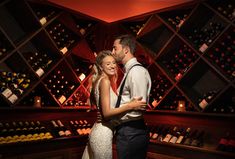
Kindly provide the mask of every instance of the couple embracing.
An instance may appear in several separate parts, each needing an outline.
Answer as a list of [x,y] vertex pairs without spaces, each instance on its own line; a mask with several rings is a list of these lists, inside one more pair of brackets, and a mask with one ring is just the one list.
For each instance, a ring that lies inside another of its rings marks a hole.
[[[91,103],[96,106],[98,113],[97,121],[95,123],[92,128],[87,145],[83,153],[82,159],[112,159],[112,147],[113,135],[115,131],[118,159],[146,159],[147,149],[149,140],[147,128],[143,118],[143,114],[146,108],[151,87],[151,79],[147,69],[144,68],[137,60],[134,56],[135,48],[136,47],[135,40],[131,35],[123,35],[115,38],[113,45],[113,50],[111,51],[106,50],[102,51],[97,55],[94,67],[94,72],[92,82],[92,87],[90,99]],[[120,85],[116,92],[117,70],[117,62],[122,62],[125,68],[125,73]]]

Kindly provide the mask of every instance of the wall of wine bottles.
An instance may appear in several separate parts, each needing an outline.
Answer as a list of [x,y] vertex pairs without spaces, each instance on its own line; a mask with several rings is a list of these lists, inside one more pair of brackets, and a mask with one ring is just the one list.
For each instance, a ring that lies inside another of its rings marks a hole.
[[[205,112],[219,112],[234,113],[234,52],[233,48],[234,34],[234,18],[228,19],[222,15],[217,9],[221,6],[225,7],[233,5],[227,0],[225,5],[218,1],[206,1],[196,5],[185,7],[177,10],[169,11],[150,16],[146,21],[140,32],[133,31],[139,43],[149,51],[155,62],[148,67],[153,78],[153,86],[150,103],[151,109],[158,110],[158,109],[177,110],[179,101],[184,101],[186,110]],[[224,109],[220,109],[218,101],[224,100],[224,95],[230,90],[229,104],[225,104]],[[163,74],[159,73],[155,75],[154,69]],[[227,14],[234,14],[230,9]],[[160,78],[154,76],[163,76]],[[170,96],[176,96],[173,98]]]
[[25,1],[22,3],[14,0],[9,1],[2,1],[0,6],[2,11],[0,12],[1,18],[0,30],[1,42],[0,67],[1,77],[1,96],[0,94],[1,107],[59,107],[68,106],[72,107],[77,106],[89,108],[87,100],[89,96],[89,92],[88,88],[83,86],[83,83],[89,75],[91,71],[94,58],[94,54],[85,40],[85,36],[88,31],[96,22],[89,19],[80,18],[55,7],[31,1]]
[[[225,151],[227,157],[234,157],[234,146],[230,146],[234,141],[234,133],[231,129],[235,124],[226,119],[234,119],[235,100],[234,65],[235,33],[235,6],[231,0],[205,0],[188,3],[165,10],[126,19],[113,23],[107,24],[96,19],[55,6],[49,3],[30,0],[19,1],[15,0],[2,0],[0,6],[0,109],[67,109],[90,109],[89,101],[90,79],[95,56],[102,49],[112,49],[113,38],[118,35],[128,33],[136,37],[137,43],[136,58],[149,70],[152,80],[152,86],[146,118],[149,125],[151,141],[154,145],[184,145],[179,147],[183,149],[195,147],[191,150],[205,150],[215,154]],[[200,117],[204,114],[211,124],[188,117],[184,124],[167,122],[163,118],[159,123],[154,120],[159,115],[148,117],[148,112],[159,114],[168,112],[172,118],[179,115],[184,120],[186,114]],[[65,121],[69,123],[58,122],[59,119],[52,118],[40,123],[45,127],[60,127],[79,124],[76,120]],[[58,138],[60,134],[69,138],[69,132],[64,131],[56,134],[42,130],[36,132],[44,135],[34,138],[39,140],[44,139]],[[21,121],[17,120],[9,122],[5,121],[0,124],[2,130],[10,131],[16,125],[20,125]],[[220,118],[231,125],[218,130],[214,129],[212,125],[217,125],[211,115]],[[1,135],[1,142],[20,142],[21,130],[18,137],[14,138],[15,134],[10,133],[11,140],[5,140],[5,135]],[[37,125],[37,121],[41,122],[39,115],[37,120],[22,121],[25,123]],[[191,142],[181,141],[182,136],[192,136],[197,139],[189,138]],[[211,134],[216,140],[213,142],[203,139]],[[119,73],[119,83],[123,74],[120,66]],[[74,130],[71,126],[72,134],[83,133]],[[176,137],[168,139],[168,133]],[[31,131],[27,131],[26,138],[28,134],[33,135]],[[205,126],[198,128],[195,124]],[[208,143],[214,146],[207,148]]]
[[[147,65],[153,81],[149,110],[173,110],[177,111],[183,102],[183,110],[189,111],[219,113],[234,113],[234,96],[234,31],[234,4],[229,0],[224,3],[220,1],[212,1],[208,0],[196,4],[182,7],[152,15],[140,18],[130,19],[122,21],[122,25],[135,36],[142,49],[145,54],[139,56],[140,61]],[[220,103],[224,100],[225,104]]]
[[[181,7],[171,10],[145,16],[123,20],[109,27],[99,21],[72,14],[54,6],[37,3],[33,1],[26,1],[20,5],[25,11],[20,14],[13,13],[14,7],[18,5],[18,1],[3,1],[1,5],[1,67],[1,103],[2,107],[6,106],[21,107],[34,105],[33,98],[39,96],[41,100],[41,107],[47,107],[88,106],[89,90],[89,79],[96,52],[103,49],[111,49],[112,40],[111,36],[126,33],[132,33],[136,38],[138,43],[137,52],[137,58],[145,67],[149,69],[153,82],[149,110],[177,110],[178,105],[178,101],[183,100],[187,111],[233,113],[234,109],[234,14],[232,11],[233,5],[227,0],[225,5],[218,1],[207,1]],[[102,29],[105,29],[106,39],[101,36],[99,41],[97,39]],[[226,95],[227,101],[221,109],[221,103]],[[25,16],[29,17],[30,22],[24,22]],[[99,45],[95,42],[105,40]],[[208,13],[201,18],[204,12]],[[114,30],[112,26],[116,27]]]

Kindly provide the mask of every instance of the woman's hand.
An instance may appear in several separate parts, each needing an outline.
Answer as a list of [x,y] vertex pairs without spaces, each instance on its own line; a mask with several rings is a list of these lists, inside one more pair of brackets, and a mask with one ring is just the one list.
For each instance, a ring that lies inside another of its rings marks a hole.
[[144,101],[142,101],[142,97],[136,97],[134,98],[128,103],[130,110],[141,110],[145,111],[146,109],[147,103]]

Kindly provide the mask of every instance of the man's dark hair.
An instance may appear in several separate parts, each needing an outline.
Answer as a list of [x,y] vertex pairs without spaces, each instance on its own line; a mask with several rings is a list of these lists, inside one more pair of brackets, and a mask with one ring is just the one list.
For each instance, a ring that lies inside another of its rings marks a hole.
[[116,39],[120,39],[120,44],[125,47],[126,46],[128,46],[130,49],[130,51],[133,55],[135,53],[136,47],[136,42],[134,37],[128,34],[123,35],[119,36],[115,39],[118,40]]

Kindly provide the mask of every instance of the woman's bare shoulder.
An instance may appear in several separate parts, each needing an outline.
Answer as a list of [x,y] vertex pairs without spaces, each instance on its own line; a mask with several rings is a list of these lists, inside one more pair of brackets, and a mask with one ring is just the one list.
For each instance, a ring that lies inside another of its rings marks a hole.
[[100,82],[100,87],[105,87],[110,86],[110,81],[108,77],[103,77]]

